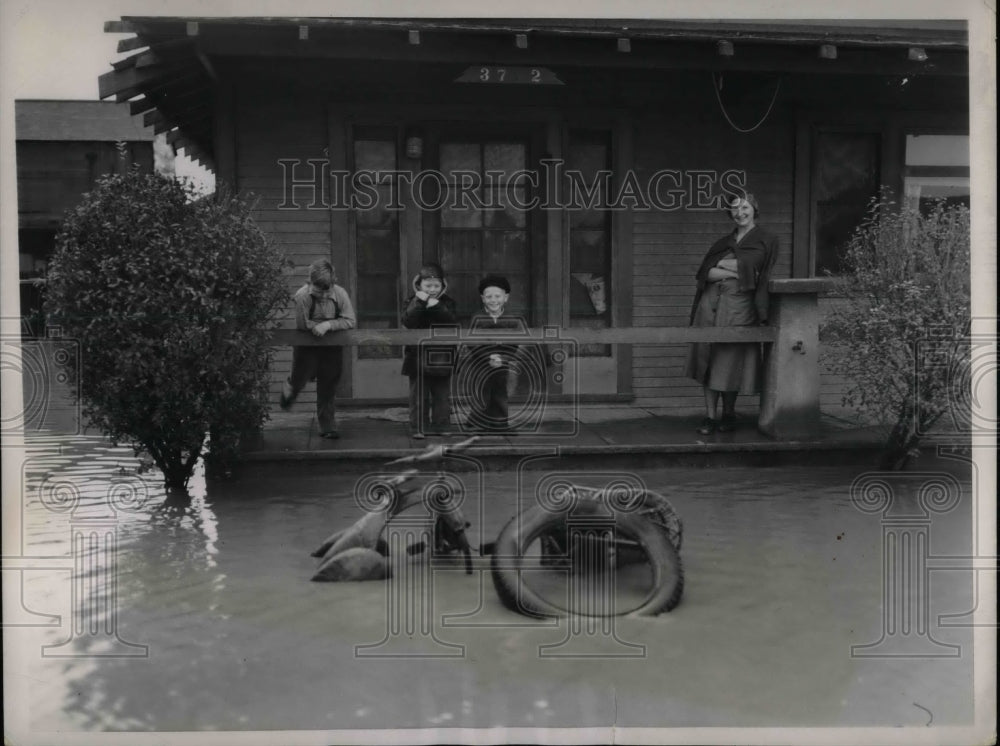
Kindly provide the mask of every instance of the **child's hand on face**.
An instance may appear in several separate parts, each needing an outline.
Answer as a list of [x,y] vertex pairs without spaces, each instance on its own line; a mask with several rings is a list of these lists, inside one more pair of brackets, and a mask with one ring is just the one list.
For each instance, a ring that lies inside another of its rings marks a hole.
[[436,299],[441,293],[443,289],[443,284],[440,279],[431,277],[421,280],[417,288],[416,297],[423,302],[427,302],[431,299]]

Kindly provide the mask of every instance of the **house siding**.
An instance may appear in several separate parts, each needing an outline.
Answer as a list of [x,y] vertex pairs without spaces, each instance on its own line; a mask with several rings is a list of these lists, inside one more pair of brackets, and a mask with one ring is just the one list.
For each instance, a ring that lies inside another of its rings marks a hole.
[[[253,214],[259,226],[275,243],[289,261],[286,283],[290,295],[308,279],[308,268],[311,261],[331,255],[330,211],[324,208],[308,209],[310,198],[307,190],[295,192],[296,209],[278,209],[285,198],[279,159],[298,159],[304,164],[309,159],[322,159],[328,142],[327,120],[324,95],[298,90],[283,90],[276,87],[249,87],[237,91],[235,98],[235,118],[236,180],[239,191],[252,194],[256,201]],[[282,382],[288,375],[291,365],[292,347],[279,347],[275,351],[271,385],[271,401],[277,402]],[[290,299],[280,324],[281,328],[295,328]],[[309,385],[298,400],[303,404],[315,403],[315,388]],[[341,284],[348,283],[342,268]],[[296,176],[302,179],[305,172],[299,171]]]
[[[694,112],[682,113],[643,118],[637,122],[635,161],[640,183],[645,183],[658,170],[719,172],[734,169],[746,172],[746,187],[756,195],[761,207],[760,224],[778,236],[779,254],[774,277],[790,277],[791,257],[794,126],[790,115],[773,115],[759,128],[748,135],[731,130],[720,114],[708,117]],[[639,210],[633,216],[633,317],[635,326],[687,326],[694,293],[694,275],[709,245],[732,228],[726,213],[715,209]],[[632,378],[636,405],[665,413],[688,413],[704,407],[701,386],[683,376],[688,345],[635,345],[633,352],[634,360]],[[756,409],[757,401],[748,397],[741,400],[741,409]]]

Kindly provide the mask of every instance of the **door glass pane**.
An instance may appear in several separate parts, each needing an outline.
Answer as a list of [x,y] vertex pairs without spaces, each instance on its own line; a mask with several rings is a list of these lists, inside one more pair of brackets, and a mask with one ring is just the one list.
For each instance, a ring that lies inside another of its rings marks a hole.
[[[599,172],[610,170],[611,132],[604,130],[571,130],[567,152],[568,168],[579,172],[583,189],[589,190],[600,184],[599,197],[589,209],[576,208],[570,211],[569,228],[570,259],[569,266],[569,316],[571,327],[604,328],[611,326],[611,212],[606,208],[607,194],[604,188],[609,182],[599,181]],[[611,356],[611,345],[591,344],[580,346],[579,351],[580,356]]]
[[440,166],[448,181],[453,183],[455,178],[452,172],[459,170],[481,173],[482,169],[480,145],[476,143],[442,143],[440,149]]
[[486,143],[483,148],[484,156],[484,171],[500,171],[504,174],[497,179],[499,184],[505,183],[509,175],[524,168],[526,161],[526,150],[524,145],[519,143]]
[[[400,252],[398,211],[387,209],[392,197],[393,184],[384,183],[371,187],[379,194],[372,207],[355,209],[352,214],[353,218],[357,277],[357,297],[353,299],[359,328],[397,328],[399,324]],[[353,148],[355,170],[391,171],[396,169],[396,141],[395,128],[356,127]],[[401,356],[401,347],[387,346],[359,346],[358,354],[359,359],[396,358]]]
[[[524,183],[509,182],[508,176],[527,167],[527,146],[522,142],[483,141],[472,143],[441,142],[440,147],[440,167],[450,182],[456,182],[453,172],[459,168],[474,171],[476,180],[485,186],[478,192],[479,206],[468,200],[458,206],[448,205],[437,213],[439,230],[436,254],[449,278],[449,294],[456,298],[460,318],[464,320],[481,309],[477,286],[480,279],[490,273],[502,274],[511,282],[512,291],[507,313],[528,315],[531,303],[529,266],[528,213],[512,205],[506,189],[523,205],[531,197]],[[488,181],[485,174],[487,170],[501,172]],[[448,196],[453,197],[456,191],[453,187]]]

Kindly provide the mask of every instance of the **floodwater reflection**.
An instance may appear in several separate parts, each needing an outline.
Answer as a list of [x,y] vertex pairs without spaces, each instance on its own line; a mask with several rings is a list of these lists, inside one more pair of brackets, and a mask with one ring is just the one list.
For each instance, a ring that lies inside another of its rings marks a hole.
[[[932,576],[929,615],[936,639],[963,647],[957,659],[852,659],[849,648],[877,640],[882,630],[883,522],[851,504],[850,485],[860,471],[851,467],[759,469],[657,469],[638,474],[649,488],[664,492],[684,519],[685,595],[676,611],[656,618],[619,619],[611,636],[567,640],[567,624],[527,619],[503,609],[486,578],[457,571],[433,572],[434,633],[399,641],[407,657],[358,657],[359,646],[373,646],[385,637],[392,609],[385,583],[309,583],[315,562],[308,554],[330,532],[360,517],[352,495],[356,475],[339,474],[327,466],[280,465],[218,485],[196,475],[188,499],[166,494],[156,473],[136,474],[132,451],[77,437],[55,448],[48,442],[30,450],[24,481],[22,554],[39,559],[39,568],[22,573],[24,603],[38,614],[60,615],[61,623],[34,629],[40,650],[32,670],[31,719],[39,729],[163,731],[505,726],[594,727],[924,725],[928,708],[936,725],[972,722],[970,630],[937,627],[937,616],[973,608],[971,574],[945,571]],[[516,475],[500,471],[484,480],[486,494],[467,495],[473,547],[492,538],[516,510]],[[959,555],[971,546],[969,498],[954,510],[933,518],[932,554]],[[73,584],[109,572],[96,558],[111,536],[115,543],[113,577],[84,585],[85,624],[74,628]],[[81,533],[98,538],[81,562],[74,559],[73,538]],[[642,658],[615,656],[625,646],[645,646]],[[60,499],[43,493],[54,480],[61,485]],[[430,658],[444,649],[462,651],[457,657]],[[42,654],[45,645],[59,648],[61,659]],[[591,656],[557,654],[585,649]]]

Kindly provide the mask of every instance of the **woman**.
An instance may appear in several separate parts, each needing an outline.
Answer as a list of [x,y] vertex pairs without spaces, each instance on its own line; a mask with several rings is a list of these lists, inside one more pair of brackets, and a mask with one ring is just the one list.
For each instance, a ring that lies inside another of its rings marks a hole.
[[[716,242],[707,253],[696,274],[697,288],[691,315],[691,326],[750,326],[766,323],[768,310],[767,284],[777,255],[777,237],[756,225],[759,209],[755,197],[748,193],[730,199],[728,211],[735,224],[734,231]],[[697,432],[707,436],[715,431],[730,432],[735,428],[735,403],[739,393],[759,393],[761,372],[760,347],[758,343],[694,343],[690,349],[685,374],[704,385],[706,416]],[[723,403],[722,418],[717,420],[717,410],[720,393]]]

